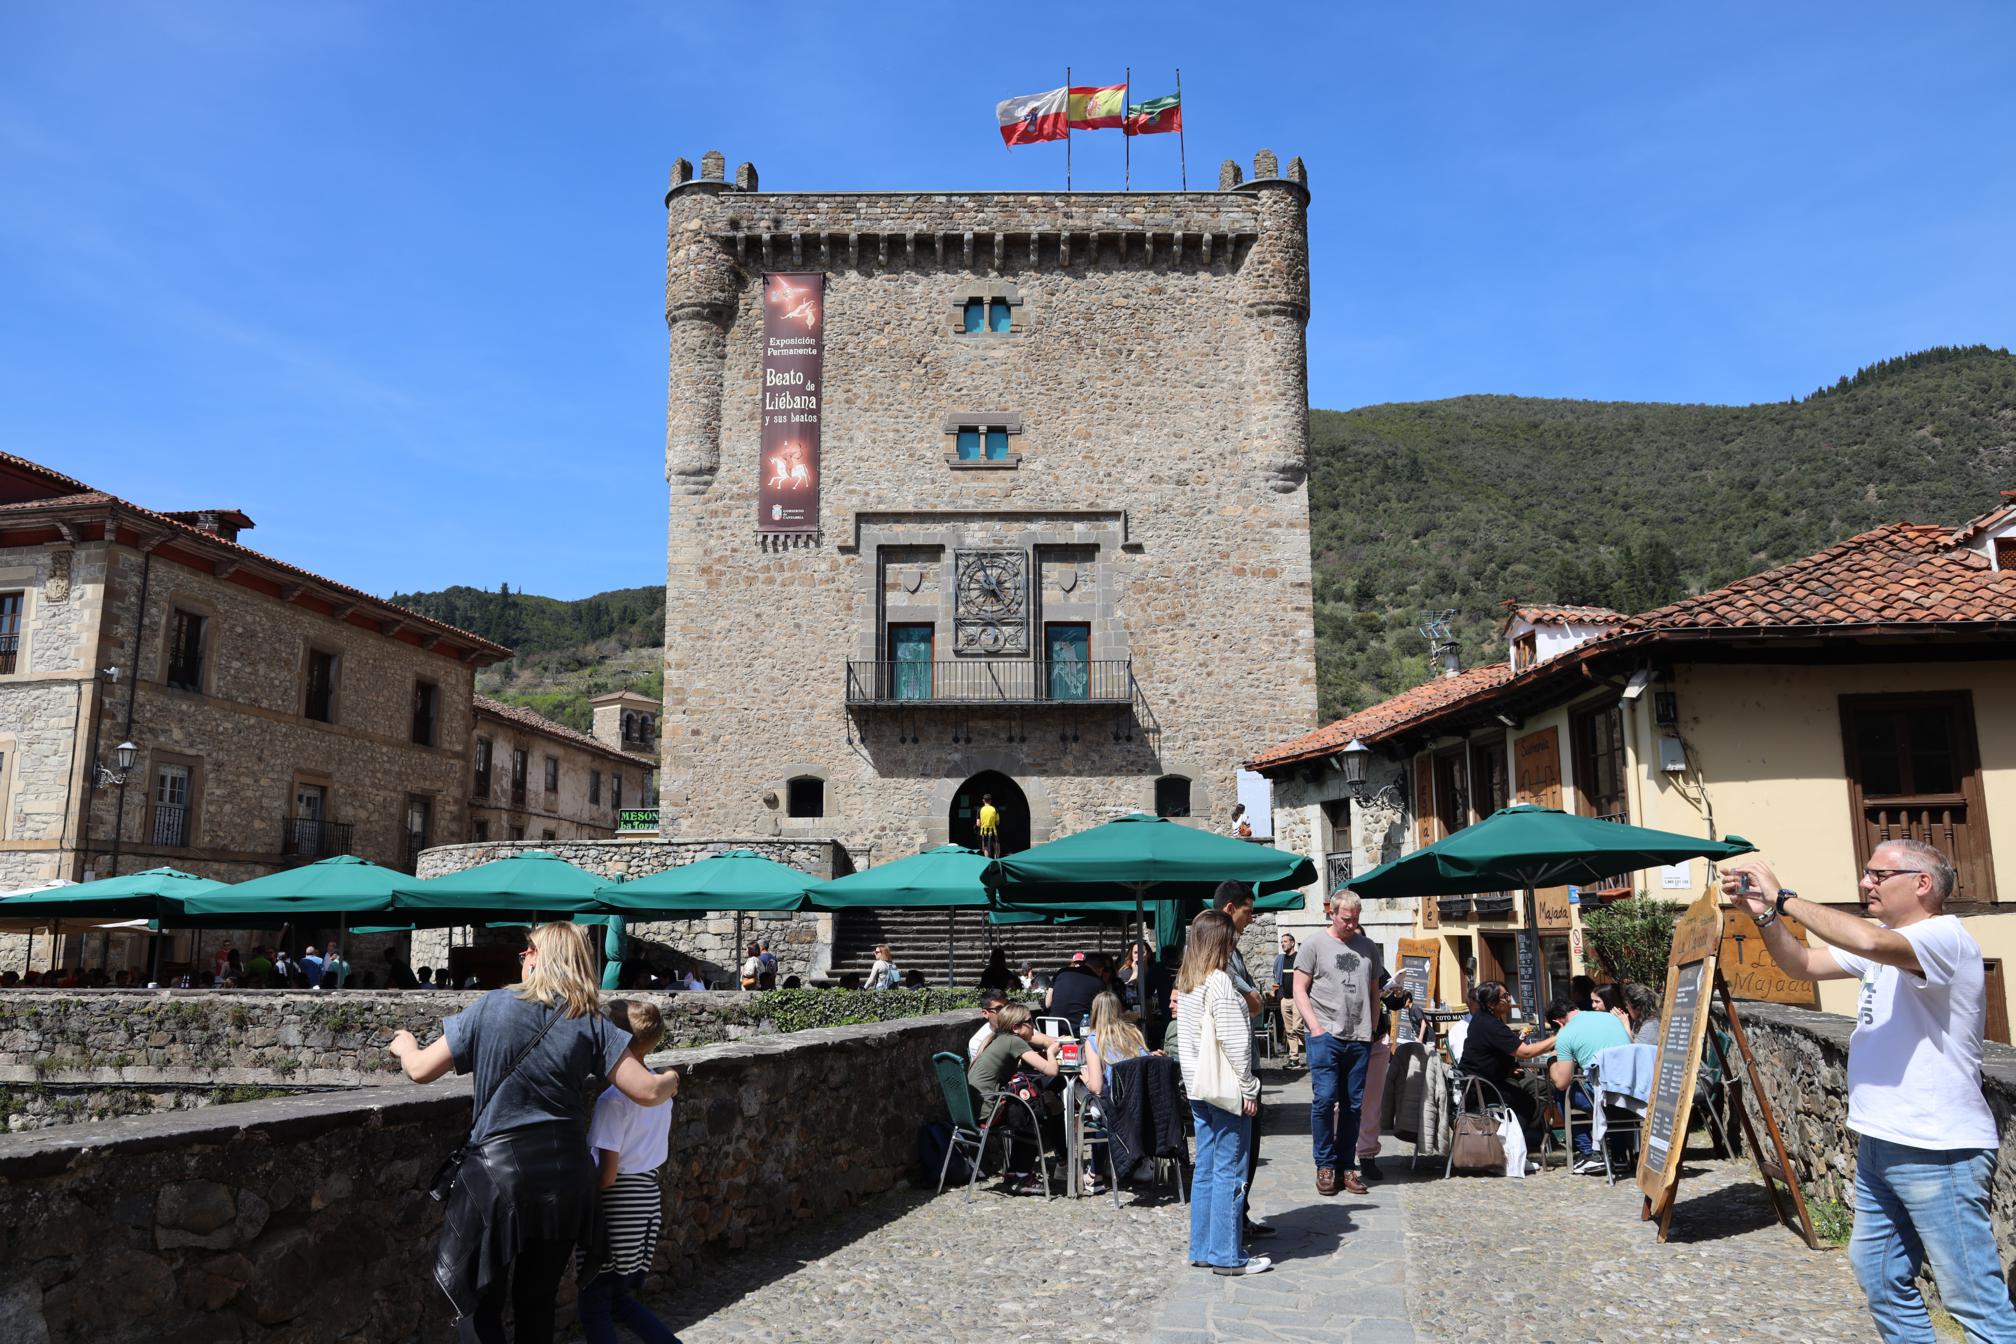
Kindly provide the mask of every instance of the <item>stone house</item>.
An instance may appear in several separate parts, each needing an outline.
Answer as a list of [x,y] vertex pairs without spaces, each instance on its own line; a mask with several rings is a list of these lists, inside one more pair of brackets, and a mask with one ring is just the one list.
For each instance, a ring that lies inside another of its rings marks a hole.
[[[1516,800],[1682,833],[1750,838],[1790,886],[1815,899],[1858,908],[1857,876],[1875,845],[1897,836],[1930,840],[1956,858],[1960,884],[1951,904],[1988,959],[1991,1038],[2009,1041],[2004,969],[2016,955],[2016,494],[2005,505],[1959,528],[1893,523],[1762,574],[1634,616],[1588,608],[1516,607],[1506,623],[1506,661],[1449,674],[1256,755],[1250,766],[1274,780],[1277,835],[1344,875],[1439,839]],[[1436,940],[1442,998],[1455,1004],[1478,979],[1519,981],[1514,935],[1526,926],[1522,900],[1506,895],[1378,903],[1382,933]],[[1635,892],[1691,901],[1708,886],[1707,864],[1700,861],[1618,877],[1590,887],[1538,893],[1543,958],[1555,978],[1584,969],[1581,910]],[[1833,980],[1818,986],[1820,1008],[1852,1013],[1855,985]],[[1345,755],[1355,742],[1367,764],[1363,785],[1348,787]]]
[[[233,509],[161,514],[25,460],[0,455],[0,888],[12,889],[53,879],[86,880],[163,865],[235,881],[343,851],[408,869],[428,843],[465,836],[474,669],[509,656],[499,645],[250,549],[237,540],[252,521]],[[118,747],[135,747],[131,769],[118,776]]]
[[[666,836],[830,837],[862,867],[950,841],[973,844],[980,797],[993,795],[1010,851],[1136,810],[1224,821],[1242,753],[1316,721],[1306,475],[1307,178],[1262,151],[1250,182],[1228,162],[1215,192],[764,192],[747,164],[728,180],[719,154],[676,166],[668,201],[670,534],[660,824]],[[765,420],[791,419],[796,441],[768,452]],[[810,378],[777,356],[819,349]],[[767,345],[782,319],[810,317],[798,335]]]
[[[619,813],[642,804],[653,762],[602,738],[599,708],[596,736],[585,735],[527,709],[478,695],[474,696],[474,741],[470,777],[468,841],[552,841],[609,838],[617,834]],[[622,723],[614,724],[620,744]]]

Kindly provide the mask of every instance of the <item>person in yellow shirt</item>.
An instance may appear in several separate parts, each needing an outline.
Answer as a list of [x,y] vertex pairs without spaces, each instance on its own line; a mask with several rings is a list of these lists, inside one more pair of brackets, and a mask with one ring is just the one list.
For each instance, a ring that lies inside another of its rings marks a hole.
[[991,859],[1000,857],[999,842],[1000,811],[994,806],[991,794],[983,794],[977,820],[979,847],[982,853]]

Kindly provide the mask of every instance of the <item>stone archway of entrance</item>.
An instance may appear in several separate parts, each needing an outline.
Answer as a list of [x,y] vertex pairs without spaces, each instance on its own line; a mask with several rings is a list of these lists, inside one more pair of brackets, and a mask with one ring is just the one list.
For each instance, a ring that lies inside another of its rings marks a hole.
[[969,778],[954,795],[948,815],[948,835],[951,843],[977,849],[979,845],[977,818],[983,796],[991,795],[995,806],[1001,813],[999,828],[1002,855],[1016,853],[1030,848],[1031,830],[1030,808],[1024,792],[1009,776],[995,771],[984,771]]

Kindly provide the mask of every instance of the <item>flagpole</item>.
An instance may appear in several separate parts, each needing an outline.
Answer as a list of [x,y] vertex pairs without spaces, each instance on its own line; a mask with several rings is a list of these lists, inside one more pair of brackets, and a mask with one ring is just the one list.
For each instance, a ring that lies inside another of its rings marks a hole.
[[1182,105],[1180,71],[1180,66],[1176,71],[1176,87],[1179,112],[1179,163],[1181,172],[1182,190],[1187,191],[1187,156],[1185,151],[1181,109]]
[[1067,80],[1065,88],[1066,98],[1065,107],[1067,134],[1067,193],[1071,192],[1071,139],[1070,135],[1071,79],[1071,67],[1067,66]]
[[1131,97],[1131,66],[1125,68],[1125,75],[1123,84],[1122,121],[1123,141],[1125,145],[1123,169],[1123,190],[1131,191],[1131,134],[1127,125],[1128,102]]

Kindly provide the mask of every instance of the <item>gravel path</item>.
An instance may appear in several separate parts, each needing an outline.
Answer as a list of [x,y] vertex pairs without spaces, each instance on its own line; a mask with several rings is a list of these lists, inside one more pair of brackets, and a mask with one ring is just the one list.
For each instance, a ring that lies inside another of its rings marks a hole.
[[1386,1176],[1366,1197],[1318,1197],[1309,1158],[1306,1075],[1269,1072],[1261,1166],[1252,1208],[1281,1234],[1255,1248],[1277,1260],[1274,1273],[1231,1280],[1186,1267],[1188,1208],[1167,1195],[1075,1200],[1010,1197],[984,1183],[969,1204],[963,1192],[898,1191],[780,1244],[711,1259],[699,1281],[650,1301],[686,1343],[919,1340],[959,1344],[1071,1341],[1213,1344],[1217,1341],[1323,1341],[1327,1344],[1654,1344],[1670,1341],[1867,1341],[1875,1338],[1843,1251],[1814,1252],[1773,1221],[1768,1200],[1747,1163],[1692,1159],[1668,1245],[1639,1219],[1636,1189],[1554,1170],[1520,1181],[1441,1177],[1440,1161],[1407,1171],[1408,1147],[1387,1141]]

